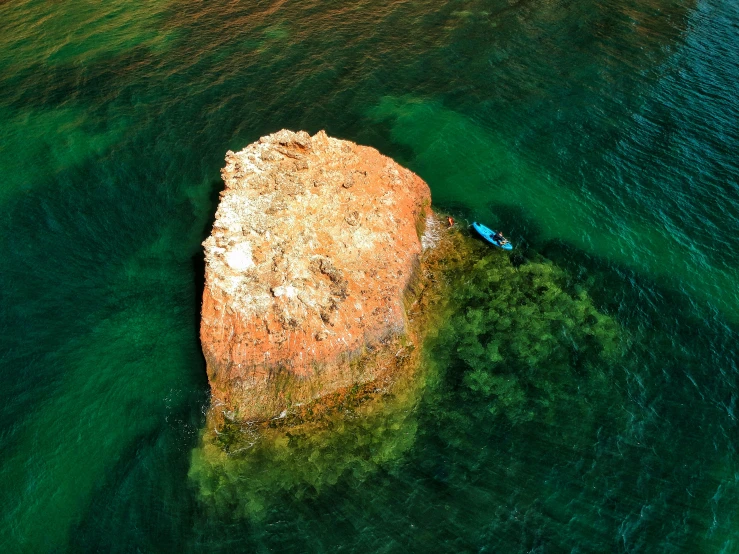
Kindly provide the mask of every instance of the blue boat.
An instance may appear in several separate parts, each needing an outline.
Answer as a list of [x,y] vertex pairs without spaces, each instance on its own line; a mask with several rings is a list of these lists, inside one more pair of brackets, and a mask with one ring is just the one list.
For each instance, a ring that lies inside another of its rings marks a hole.
[[506,242],[505,244],[501,244],[495,241],[493,237],[496,233],[496,232],[483,225],[473,221],[472,226],[479,235],[488,242],[494,246],[509,251],[513,249],[513,248],[510,242]]

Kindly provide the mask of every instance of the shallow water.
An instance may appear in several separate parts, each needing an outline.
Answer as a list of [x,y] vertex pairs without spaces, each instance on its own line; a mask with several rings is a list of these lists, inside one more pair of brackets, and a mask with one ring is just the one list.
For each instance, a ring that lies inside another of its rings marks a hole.
[[[729,0],[367,2],[114,2],[16,0],[0,3],[0,207],[0,352],[2,380],[0,495],[0,544],[6,552],[256,551],[739,552],[736,433],[739,229],[739,62],[734,45],[739,9]],[[409,412],[408,434],[369,431],[392,456],[368,455],[369,470],[341,472],[327,484],[309,489],[265,463],[248,486],[274,501],[237,516],[209,506],[190,474],[207,407],[207,385],[197,336],[203,271],[200,242],[207,235],[217,199],[224,153],[281,128],[316,130],[374,146],[420,174],[430,184],[435,203],[461,221],[479,219],[507,231],[520,257],[494,260],[481,280],[505,279],[526,300],[508,327],[457,319],[465,314],[499,314],[512,295],[459,293],[457,314],[429,348],[429,381]],[[577,354],[592,340],[566,330],[585,313],[611,320],[618,330],[611,354]],[[517,265],[553,267],[554,308],[533,294],[542,287],[510,276]],[[557,339],[550,353],[528,356],[545,331]],[[487,363],[468,353],[472,334],[487,349]],[[516,381],[502,393],[481,371]],[[493,355],[491,346],[503,340],[524,346]],[[553,328],[524,324],[538,312]]]

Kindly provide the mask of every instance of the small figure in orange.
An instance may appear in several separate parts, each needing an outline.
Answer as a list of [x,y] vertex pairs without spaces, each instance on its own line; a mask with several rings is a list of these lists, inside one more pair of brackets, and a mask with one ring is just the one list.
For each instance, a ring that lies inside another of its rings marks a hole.
[[449,228],[453,227],[455,223],[454,219],[450,216],[449,215],[447,219],[448,221],[448,226]]

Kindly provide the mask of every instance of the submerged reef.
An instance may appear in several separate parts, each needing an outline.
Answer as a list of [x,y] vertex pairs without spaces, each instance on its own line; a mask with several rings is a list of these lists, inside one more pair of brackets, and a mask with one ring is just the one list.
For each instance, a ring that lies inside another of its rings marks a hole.
[[417,429],[417,413],[415,409],[421,390],[421,380],[396,383],[392,391],[354,390],[343,396],[332,411],[314,419],[278,424],[273,427],[250,427],[228,425],[217,433],[211,428],[204,433],[201,446],[193,451],[190,477],[197,486],[202,504],[206,510],[225,518],[263,518],[269,509],[285,500],[303,500],[316,497],[327,487],[335,486],[343,479],[364,480],[382,466],[400,458],[413,444]]
[[[429,346],[431,357],[444,373],[433,396],[468,407],[465,413],[458,413],[450,429],[460,427],[475,428],[485,421],[500,425],[545,424],[566,433],[574,413],[579,415],[581,427],[587,420],[598,426],[596,397],[612,394],[612,361],[620,359],[622,346],[620,328],[614,319],[598,310],[586,290],[552,262],[535,253],[525,260],[515,254],[510,258],[493,254],[471,256],[454,279],[459,285],[450,287],[449,314]],[[440,421],[450,414],[440,408]]]

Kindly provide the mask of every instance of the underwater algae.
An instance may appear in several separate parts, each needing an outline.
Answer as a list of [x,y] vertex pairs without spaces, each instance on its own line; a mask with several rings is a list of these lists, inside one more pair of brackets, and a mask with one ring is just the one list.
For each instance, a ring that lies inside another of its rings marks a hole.
[[557,406],[560,402],[576,403],[581,396],[580,383],[585,378],[590,389],[605,378],[598,367],[616,353],[619,345],[618,326],[612,318],[597,311],[586,291],[577,285],[568,288],[567,274],[548,260],[538,257],[519,266],[513,264],[507,257],[493,252],[481,258],[468,269],[461,286],[452,287],[451,302],[456,308],[439,333],[436,348],[449,365],[462,373],[463,394],[467,399],[485,400],[491,414],[504,416],[513,423],[529,421],[535,418],[552,423]]
[[417,428],[417,417],[414,409],[418,395],[418,388],[409,387],[400,392],[394,387],[394,393],[370,400],[365,406],[359,397],[356,405],[344,405],[342,409],[318,420],[294,426],[254,429],[222,429],[219,436],[214,430],[205,431],[201,446],[193,451],[190,477],[198,487],[200,499],[207,509],[222,517],[262,518],[277,501],[312,499],[344,477],[361,481],[381,466],[399,458],[412,446]]

